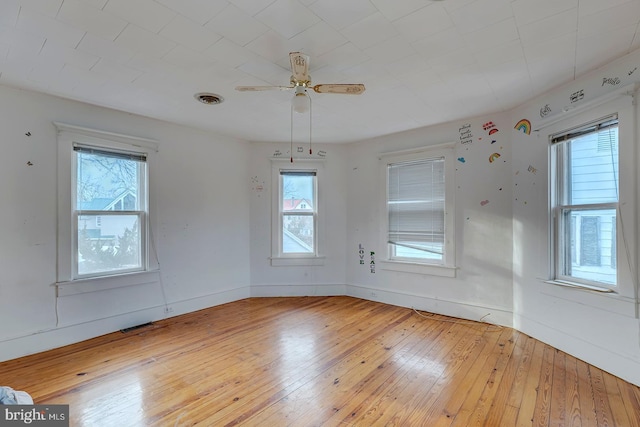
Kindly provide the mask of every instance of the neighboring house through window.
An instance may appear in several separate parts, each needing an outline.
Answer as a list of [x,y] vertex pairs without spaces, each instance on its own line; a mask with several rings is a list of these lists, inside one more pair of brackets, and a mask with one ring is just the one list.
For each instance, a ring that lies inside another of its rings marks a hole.
[[[122,151],[91,145],[74,143],[75,182],[74,215],[77,219],[74,239],[75,277],[91,276],[144,270],[146,266],[145,255],[147,205],[146,200],[147,177],[146,154]],[[100,217],[100,227],[95,228],[90,225],[98,222]]]
[[554,270],[555,280],[594,286],[614,287],[617,282],[616,265],[617,217],[619,194],[618,118],[613,115],[550,137],[552,166],[551,171],[551,185],[553,222]]
[[321,264],[319,230],[319,202],[318,191],[321,166],[320,162],[296,161],[296,163],[286,165],[281,162],[275,162],[273,166],[274,202],[272,248],[271,265],[316,265]]
[[59,282],[117,275],[124,273],[141,272],[149,269],[148,243],[149,211],[148,152],[158,150],[152,141],[120,135],[100,132],[56,123],[59,129],[59,189],[61,196],[59,231]]

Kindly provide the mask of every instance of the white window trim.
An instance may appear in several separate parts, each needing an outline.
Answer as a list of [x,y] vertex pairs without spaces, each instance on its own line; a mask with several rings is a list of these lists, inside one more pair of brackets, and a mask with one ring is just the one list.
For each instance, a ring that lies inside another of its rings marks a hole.
[[155,155],[158,150],[158,143],[154,140],[91,129],[57,122],[53,122],[57,129],[57,159],[58,167],[57,186],[58,204],[57,209],[58,215],[57,272],[56,285],[80,282],[90,285],[94,280],[107,281],[111,278],[117,281],[128,275],[145,274],[149,271],[158,270],[158,262],[152,246],[150,228],[155,228],[155,196],[155,185],[150,177],[147,183],[147,201],[148,217],[146,222],[140,225],[146,227],[146,241],[142,243],[146,248],[146,259],[143,259],[144,269],[131,272],[118,272],[114,274],[103,274],[92,277],[75,277],[75,261],[76,255],[73,250],[75,246],[73,242],[75,235],[73,201],[75,190],[73,186],[75,180],[73,176],[75,154],[73,150],[73,143],[81,143],[125,151],[143,152],[147,154],[147,176],[151,176],[155,161]]
[[549,174],[549,213],[548,218],[549,271],[548,279],[543,282],[568,288],[580,289],[595,292],[607,296],[636,297],[637,275],[636,267],[637,263],[636,247],[637,243],[636,204],[638,200],[636,193],[636,164],[639,160],[634,135],[635,123],[638,119],[632,104],[632,97],[620,93],[616,99],[608,99],[592,108],[576,112],[563,120],[557,120],[543,128],[545,137],[550,141],[550,137],[614,114],[618,114],[619,164],[619,195],[616,224],[618,237],[616,241],[617,267],[617,284],[612,286],[601,283],[580,282],[556,276],[556,257],[559,252],[555,235],[556,222],[554,204],[558,190],[555,186],[557,169],[550,147],[548,148]]
[[[382,258],[378,262],[382,269],[417,274],[430,275],[444,277],[455,277],[457,268],[455,262],[455,150],[456,142],[435,145],[400,151],[384,153],[379,156],[381,188],[380,213],[380,222],[382,226],[380,230],[379,245],[383,249]],[[389,164],[412,160],[426,159],[444,156],[445,162],[445,242],[444,259],[442,264],[411,262],[390,259],[387,240],[389,228],[387,206],[388,195],[387,170]]]
[[[324,220],[325,216],[324,211],[323,191],[322,187],[324,171],[324,161],[319,159],[297,159],[292,163],[287,159],[272,159],[272,222],[271,227],[272,233],[270,262],[272,266],[319,266],[324,265],[326,257],[324,255]],[[281,229],[280,196],[280,170],[290,170],[294,171],[307,170],[314,170],[316,174],[316,200],[317,198],[315,229],[315,254],[281,254]]]

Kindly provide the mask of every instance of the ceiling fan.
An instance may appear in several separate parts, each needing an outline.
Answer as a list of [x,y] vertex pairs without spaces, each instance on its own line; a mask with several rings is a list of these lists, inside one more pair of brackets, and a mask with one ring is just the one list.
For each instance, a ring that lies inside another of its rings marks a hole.
[[[308,73],[309,69],[309,56],[300,52],[292,52],[289,53],[292,73],[290,80],[291,86],[238,86],[234,89],[241,91],[287,90],[295,90],[295,95],[293,100],[294,110],[298,112],[303,112],[298,110],[302,108],[307,89],[311,88],[317,93],[327,93],[357,95],[362,94],[365,90],[364,84],[318,84],[311,87],[311,77]],[[302,101],[297,102],[302,96]],[[295,103],[299,104],[297,109]]]
[[311,85],[311,77],[309,74],[309,56],[300,52],[292,52],[289,54],[292,73],[290,80],[291,86],[238,86],[234,89],[241,91],[289,90],[295,90],[291,103],[291,119],[292,127],[291,136],[290,161],[293,162],[293,113],[304,113],[309,112],[309,154],[312,154],[311,143],[311,99],[307,93],[307,89],[311,88],[317,93],[332,93],[337,94],[360,95],[366,90],[364,84],[323,84]]

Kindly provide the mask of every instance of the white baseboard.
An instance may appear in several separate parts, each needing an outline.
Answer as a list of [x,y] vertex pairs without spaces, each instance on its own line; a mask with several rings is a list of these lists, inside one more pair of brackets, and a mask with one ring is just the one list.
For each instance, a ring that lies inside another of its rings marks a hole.
[[357,285],[347,285],[347,295],[359,298],[403,307],[414,308],[418,310],[441,314],[454,317],[476,321],[482,320],[489,323],[503,326],[512,327],[513,322],[512,311],[501,308],[461,301],[453,301],[420,295],[385,290],[369,287]]
[[251,297],[249,285],[244,287],[220,291],[213,293],[175,302],[168,302],[166,306],[170,308],[171,312],[162,317],[171,317],[196,311],[215,306]]
[[586,362],[635,385],[640,386],[640,361],[615,352],[558,330],[521,315],[514,314],[514,321],[520,331],[555,348]]
[[346,295],[346,290],[347,286],[344,284],[289,284],[266,284],[262,285],[255,285],[251,286],[251,297],[271,297],[294,296],[337,296]]

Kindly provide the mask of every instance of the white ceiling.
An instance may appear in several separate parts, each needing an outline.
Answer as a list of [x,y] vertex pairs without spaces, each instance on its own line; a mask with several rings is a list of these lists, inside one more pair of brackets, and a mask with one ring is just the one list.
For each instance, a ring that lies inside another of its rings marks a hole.
[[[311,56],[310,71],[314,83],[365,83],[367,92],[359,96],[313,93],[313,142],[347,142],[513,108],[531,98],[640,47],[640,0],[157,0],[0,0],[0,84],[20,87],[196,127],[252,141],[290,141],[290,91],[235,92],[236,85],[289,85],[289,51],[301,51]],[[223,95],[225,102],[215,107],[197,103],[193,94],[205,91]]]

